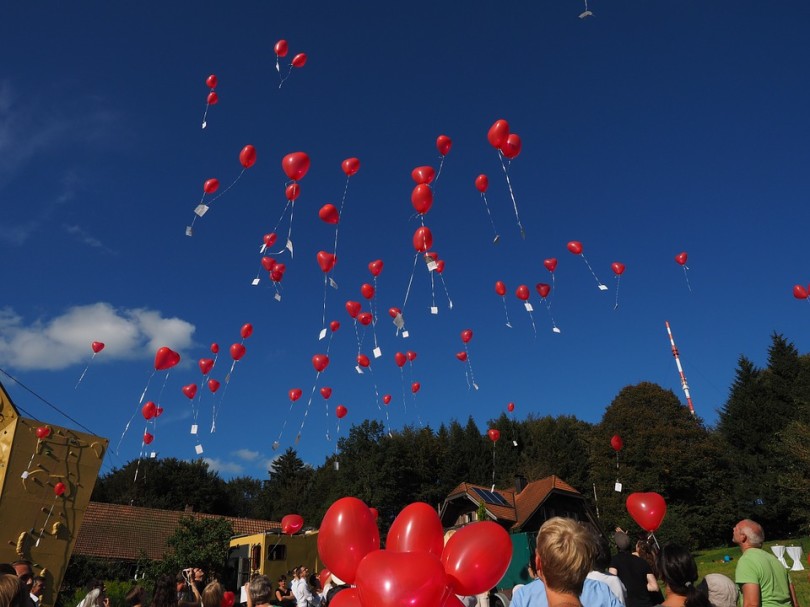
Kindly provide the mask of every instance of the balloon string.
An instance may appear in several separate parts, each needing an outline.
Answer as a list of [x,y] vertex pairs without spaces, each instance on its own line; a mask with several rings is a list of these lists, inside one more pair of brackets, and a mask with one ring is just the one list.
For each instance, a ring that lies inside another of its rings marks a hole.
[[400,367],[401,377],[402,394],[403,410],[406,417],[407,415],[407,405],[405,387],[404,371],[402,367]]
[[449,309],[453,310],[453,303],[450,297],[449,292],[447,288],[446,283],[443,276],[443,273],[439,273],[439,277],[441,281],[446,295],[448,300],[448,305]]
[[551,304],[547,298],[543,298],[543,302],[544,302],[550,318],[552,323],[552,330],[555,332],[561,332],[557,326],[551,311]]
[[432,309],[436,308],[435,296],[434,283],[434,273],[433,271],[429,271],[430,280],[431,286],[431,291]]
[[370,300],[370,307],[372,315],[372,329],[374,342],[374,346],[375,350],[379,347],[377,338],[376,334],[377,314],[377,299],[376,295],[377,289],[377,278],[375,275],[373,278],[374,293],[374,297]]
[[537,336],[537,332],[535,323],[532,312],[528,311],[529,316],[530,318],[534,333],[535,339]]
[[360,336],[359,329],[356,318],[354,320],[354,327],[358,349],[357,352],[358,356],[361,352],[362,346],[362,340]]
[[205,129],[207,125],[207,115],[210,104],[207,102],[205,107],[201,129]]
[[405,296],[404,301],[402,305],[402,312],[404,312],[409,296],[415,272],[416,265],[418,260],[419,252],[417,252],[414,257],[414,261],[412,271],[409,280]]
[[52,514],[55,504],[55,502],[51,505],[50,509],[41,529],[39,536],[35,544],[35,547],[38,547],[43,536],[45,528]]
[[162,397],[162,395],[166,387],[171,371],[170,368],[167,372],[160,390],[156,403],[159,405]]
[[688,267],[684,264],[683,269],[685,278],[688,289],[690,293],[692,293],[692,289],[690,283],[687,270],[688,270]]
[[227,193],[240,179],[247,169],[243,167],[241,171],[233,181],[230,185],[218,194],[213,198],[211,200],[208,204],[209,207],[217,200]]
[[444,155],[440,155],[440,161],[439,165],[434,182],[434,195],[435,193],[437,184],[441,175],[443,166],[445,160],[445,156]]
[[467,344],[464,344],[465,352],[467,355],[467,365],[469,369],[470,378],[472,382],[472,385],[477,391],[479,388],[475,380],[474,375],[473,369],[471,364],[471,360]]
[[390,421],[389,416],[388,407],[386,404],[385,409],[385,414],[386,424],[388,436],[392,438],[392,434],[390,426]]
[[279,69],[279,74],[281,78],[280,84],[279,85],[279,89],[281,89],[284,83],[289,77],[290,76],[293,69],[293,65],[291,62],[286,76],[281,77],[280,71]]
[[619,295],[620,279],[621,277],[617,275],[616,278],[616,288],[615,299],[614,310],[616,310],[619,306]]
[[81,374],[79,379],[74,387],[74,390],[78,388],[79,385],[82,381],[89,368],[89,362]]
[[499,149],[498,154],[507,183],[515,214],[518,227],[519,227],[522,238],[525,239],[525,231],[520,220],[517,206],[510,179],[506,165],[504,164],[503,155]]
[[151,380],[154,376],[157,370],[153,370],[153,371],[149,377],[139,400],[139,404],[143,403],[144,398],[150,384]]
[[[330,442],[329,427],[329,404],[328,399],[325,399],[325,413],[326,421],[325,428],[326,426],[325,439]],[[338,419],[338,433],[339,431],[339,417]]]
[[599,280],[584,254],[585,253],[581,253],[580,255],[584,261],[586,265],[592,274],[597,283],[600,288],[603,286],[600,280]]
[[334,255],[337,255],[338,243],[338,234],[340,223],[342,219],[342,216],[348,189],[350,176],[347,176],[341,201],[338,216],[338,222],[336,226],[335,232],[334,251]]
[[507,305],[505,296],[502,296],[503,305],[505,314],[506,322],[506,326],[510,328],[512,328],[511,322],[509,318]]
[[277,450],[279,448],[282,435],[286,427],[289,416],[290,418],[295,401],[291,400],[289,409],[287,415],[284,420],[277,440],[272,445],[273,450]]
[[291,201],[290,221],[288,231],[286,248],[290,251],[290,255],[292,259],[293,253],[291,249],[291,243],[292,245],[291,236],[293,226],[294,214],[295,201]]
[[[136,466],[136,471],[134,476],[133,483],[137,482],[139,474],[139,470],[141,462],[144,456],[144,452],[146,445],[142,439],[142,443],[138,459]],[[146,426],[144,432],[145,433],[148,426]]]
[[152,378],[156,372],[154,369],[148,380],[133,414],[128,422],[127,422],[115,450],[115,453],[118,454],[121,444],[131,424],[138,412],[138,410],[144,399],[145,395],[147,391]]
[[227,392],[232,374],[238,361],[233,359],[231,367],[225,378],[225,386],[219,402],[219,407],[217,407],[215,400],[212,409],[212,424],[210,432],[215,434],[216,428],[216,421],[221,408],[224,403]]
[[371,375],[375,396],[375,401],[379,410],[382,411],[382,408],[380,404],[380,396],[378,388],[374,374],[372,366],[369,366],[368,369]]
[[489,207],[487,198],[485,193],[481,191],[481,197],[485,205],[485,208],[494,234],[493,243],[497,243],[500,239],[500,237],[495,226],[493,218]]
[[325,331],[326,325],[325,321],[326,317],[327,293],[327,285],[328,281],[326,272],[324,275],[323,301],[322,325],[322,327]]
[[496,453],[495,449],[496,447],[496,443],[494,440],[493,442],[492,461],[493,463],[492,476],[491,491],[494,491],[495,485],[496,463]]
[[298,433],[296,437],[295,442],[297,445],[300,440],[305,423],[309,412],[312,401],[317,385],[320,374],[317,370],[315,381],[312,388],[307,404],[304,414]]

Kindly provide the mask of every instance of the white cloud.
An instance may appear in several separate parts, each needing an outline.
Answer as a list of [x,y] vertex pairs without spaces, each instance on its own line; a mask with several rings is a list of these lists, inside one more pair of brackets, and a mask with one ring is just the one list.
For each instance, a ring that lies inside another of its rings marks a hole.
[[68,234],[75,237],[80,242],[94,248],[102,249],[106,251],[111,252],[99,239],[91,235],[90,233],[80,226],[76,225],[68,225],[66,224],[62,226]]
[[202,458],[207,463],[210,470],[220,473],[235,474],[240,474],[243,472],[243,468],[240,464],[233,462],[226,462],[217,458]]
[[191,346],[195,325],[178,318],[164,318],[159,311],[144,309],[117,309],[105,301],[94,304],[72,307],[60,316],[49,319],[37,319],[26,325],[25,319],[10,308],[0,308],[0,364],[14,368],[28,370],[58,370],[86,361],[92,353],[89,346],[92,341],[105,342],[105,348],[98,356],[104,360],[131,359],[150,356],[160,347],[166,345],[182,354],[182,349]]
[[247,461],[254,461],[260,457],[260,452],[247,449],[243,448],[233,452],[232,454],[241,459]]

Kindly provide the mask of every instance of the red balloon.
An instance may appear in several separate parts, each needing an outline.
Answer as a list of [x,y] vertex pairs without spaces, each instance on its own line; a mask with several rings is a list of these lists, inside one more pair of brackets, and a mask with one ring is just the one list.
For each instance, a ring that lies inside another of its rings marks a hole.
[[288,52],[288,44],[286,40],[282,39],[277,41],[274,47],[275,54],[279,57],[285,57]]
[[225,591],[220,602],[220,607],[232,607],[235,603],[235,596],[234,592],[230,591]]
[[301,68],[306,64],[307,60],[307,55],[304,53],[300,53],[295,55],[292,61],[292,66],[297,68]]
[[290,389],[288,393],[289,399],[293,402],[297,401],[302,395],[302,390],[299,388],[292,388],[294,389]]
[[327,400],[331,397],[332,393],[332,388],[330,387],[324,387],[320,388],[320,393],[324,399],[328,399]]
[[413,247],[419,252],[425,252],[432,248],[433,242],[432,234],[429,228],[423,226],[416,230],[413,236]]
[[488,430],[487,434],[490,440],[494,443],[498,441],[500,437],[500,431],[496,429],[492,428]]
[[374,277],[378,276],[381,272],[383,268],[384,262],[380,259],[376,259],[378,260],[373,261],[368,264],[368,268],[370,272]]
[[500,149],[507,141],[509,134],[509,126],[506,120],[501,119],[495,122],[490,128],[487,135],[489,143],[496,149]]
[[143,436],[143,443],[147,445],[152,443],[154,439],[154,437],[151,433],[147,432],[145,432]]
[[216,343],[212,343],[210,347],[211,352],[215,354],[217,354],[219,351],[219,345]]
[[216,192],[220,186],[218,179],[212,178],[205,181],[203,187],[204,193],[208,194],[212,194]]
[[503,296],[505,295],[506,291],[506,287],[504,282],[500,281],[496,281],[495,286],[495,290],[498,295]]
[[796,284],[793,288],[793,294],[796,299],[807,299],[809,295],[807,290],[801,285]]
[[243,357],[246,352],[246,348],[243,344],[237,343],[233,343],[230,348],[230,353],[234,361],[238,361]]
[[365,606],[384,607],[424,606],[437,607],[441,606],[447,592],[447,585],[444,571],[438,557],[429,554],[416,552],[393,552],[387,549],[370,552],[357,567],[356,584],[361,604]]
[[338,224],[340,219],[339,212],[336,206],[330,203],[328,203],[321,207],[318,214],[320,219],[324,222],[328,224]]
[[317,354],[313,356],[312,361],[313,366],[318,373],[322,372],[326,369],[329,364],[329,356],[322,354]]
[[507,405],[507,409],[509,412],[513,412],[515,408],[515,406],[513,402],[509,402]]
[[333,268],[336,262],[336,257],[334,254],[323,251],[319,251],[317,255],[317,260],[318,264],[323,272],[326,273],[330,272]]
[[323,568],[318,575],[318,578],[322,588],[324,588],[331,577],[331,572],[327,568]]
[[162,414],[164,410],[163,407],[159,407],[158,405],[155,410],[155,417],[160,417]]
[[[35,433],[38,439],[44,439],[50,436],[51,432],[50,428],[46,426],[41,426],[36,428]],[[152,405],[154,408],[154,403],[151,403]]]
[[[319,555],[325,566],[330,569],[333,575],[350,584],[355,582],[358,566],[367,554],[379,548],[380,541],[378,527],[368,506],[359,499],[352,497],[345,497],[338,500],[331,505],[322,519],[317,541]],[[342,591],[339,596],[349,591]]]
[[207,99],[207,104],[210,105],[214,105],[218,103],[218,95],[216,92],[212,91],[208,94]]
[[261,257],[261,263],[264,269],[271,273],[273,268],[276,264],[276,260],[274,258],[267,256]]
[[289,179],[297,181],[304,177],[310,168],[310,160],[308,155],[303,152],[297,152],[286,155],[282,160],[282,168]]
[[286,265],[283,263],[274,263],[272,267],[272,271],[280,274],[283,275],[286,270]]
[[520,154],[522,147],[522,143],[520,137],[514,133],[508,135],[507,141],[500,147],[500,149],[504,156],[510,159],[514,159]]
[[266,248],[272,247],[275,243],[277,239],[277,234],[274,232],[263,235],[263,242]]
[[583,248],[581,242],[577,241],[570,241],[567,245],[567,249],[573,254],[578,255],[582,253]]
[[411,199],[412,205],[418,214],[426,214],[432,206],[433,202],[433,192],[430,186],[425,183],[418,184],[412,192]]
[[212,89],[216,87],[218,82],[217,76],[213,74],[210,74],[206,79],[206,84],[209,88],[213,88]]
[[487,191],[489,183],[488,182],[488,178],[485,174],[481,174],[476,177],[474,184],[476,188],[479,192],[484,193]]
[[449,152],[452,146],[452,142],[451,138],[445,135],[441,135],[437,137],[436,145],[437,149],[442,156],[446,156]]
[[300,186],[297,182],[293,182],[295,183],[288,184],[285,189],[285,197],[290,201],[295,201],[300,195],[301,190]]
[[652,492],[648,493],[634,493],[629,495],[626,500],[626,507],[628,512],[631,516],[642,529],[651,533],[656,531],[660,526],[665,516],[667,508],[666,504],[662,496],[657,493]]
[[193,383],[182,387],[182,391],[185,396],[191,400],[195,397],[197,390],[197,385]]
[[358,365],[365,368],[369,367],[370,363],[370,359],[364,354],[358,354],[357,357],[357,361]]
[[390,317],[395,318],[401,314],[401,310],[399,308],[395,307],[391,307],[388,312]]
[[253,332],[253,327],[251,323],[246,323],[241,327],[240,332],[241,337],[245,339],[249,338]]
[[411,388],[413,394],[417,393],[421,388],[421,384],[418,382],[413,382]]
[[436,557],[440,557],[444,547],[443,536],[444,532],[441,521],[435,509],[427,503],[416,502],[410,504],[403,508],[390,527],[386,541],[386,550],[394,552],[431,553]]
[[516,290],[515,294],[520,300],[527,301],[529,298],[529,288],[525,285],[520,285]]
[[392,398],[390,394],[384,394],[382,398],[383,403],[387,405],[391,402],[391,398]]
[[443,271],[445,267],[445,261],[443,260],[438,260],[436,263],[436,267],[435,269],[437,273],[441,274]]
[[498,524],[490,521],[484,521],[467,525],[458,530],[448,541],[442,553],[441,561],[447,576],[447,582],[453,593],[468,596],[486,592],[497,584],[508,568],[512,557],[512,543],[508,532]]
[[621,437],[617,434],[610,439],[610,444],[613,450],[619,452],[623,447],[623,441]]
[[371,284],[365,283],[361,286],[360,292],[362,296],[367,299],[372,299],[375,294],[375,288]]
[[685,265],[687,261],[688,256],[686,252],[682,252],[675,256],[675,261],[680,265]]
[[461,340],[465,343],[467,343],[472,339],[473,333],[471,329],[466,329],[461,332],[460,337],[461,335]]
[[539,283],[536,285],[536,289],[541,298],[545,298],[549,295],[550,291],[550,285],[543,283]]
[[338,419],[342,419],[343,418],[347,415],[348,411],[346,407],[345,406],[341,404],[342,405],[337,405],[335,409],[335,414]]
[[399,368],[403,367],[407,361],[407,359],[406,355],[401,352],[396,352],[394,356],[395,362]]
[[408,361],[412,362],[417,356],[416,352],[412,351],[406,351],[406,354]]
[[457,353],[456,354],[456,358],[461,361],[463,362],[467,361],[468,357],[468,355],[466,351],[461,351]]
[[60,481],[55,484],[53,490],[56,496],[62,496],[65,492],[67,487],[64,483]]
[[329,602],[330,607],[363,607],[360,600],[357,588],[353,587],[347,587],[336,593],[335,593],[333,597]]
[[360,162],[358,158],[352,157],[344,160],[341,165],[341,168],[346,175],[350,177],[356,174],[359,170],[360,166]]
[[251,168],[255,164],[257,156],[256,155],[256,151],[253,145],[247,145],[240,151],[239,158],[240,162],[245,169]]
[[283,517],[281,521],[281,529],[283,534],[293,535],[302,529],[304,522],[304,518],[297,514],[288,514]]
[[106,345],[102,342],[95,341],[91,343],[91,349],[92,349],[94,353],[98,353],[104,349]]
[[429,251],[431,252],[427,252],[426,255],[428,257],[434,261],[438,261],[438,254],[437,252]]
[[549,272],[554,272],[557,266],[557,259],[555,258],[548,258],[550,259],[545,259],[543,263],[546,268]]
[[215,393],[219,388],[221,384],[220,383],[220,382],[215,379],[211,378],[212,379],[209,379],[207,383],[208,387],[211,392],[211,393]]
[[361,303],[351,300],[346,302],[345,307],[347,311],[351,318],[357,318],[357,317],[361,310]]
[[270,277],[273,282],[280,282],[283,278],[283,273],[275,270],[270,273]]
[[619,262],[614,262],[610,265],[613,271],[617,276],[622,274],[625,270],[625,266],[623,263]]
[[429,184],[435,179],[435,170],[430,166],[425,165],[417,167],[412,170],[411,177],[418,185]]
[[147,420],[152,419],[156,414],[156,407],[155,402],[149,401],[141,408],[142,416]]
[[169,348],[164,346],[157,350],[154,363],[154,368],[159,371],[170,369],[179,363],[180,359],[180,355]]
[[369,312],[362,312],[357,316],[357,320],[363,325],[366,326],[370,325],[373,321],[373,315]]
[[330,322],[330,329],[332,332],[336,332],[340,327],[340,322],[336,320],[334,320]]

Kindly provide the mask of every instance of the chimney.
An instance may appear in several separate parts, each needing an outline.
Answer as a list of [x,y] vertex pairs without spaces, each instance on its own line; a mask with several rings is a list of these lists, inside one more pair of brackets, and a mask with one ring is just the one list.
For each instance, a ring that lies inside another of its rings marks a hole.
[[514,483],[516,494],[520,494],[524,490],[527,485],[527,480],[525,476],[521,475],[515,475],[514,479]]

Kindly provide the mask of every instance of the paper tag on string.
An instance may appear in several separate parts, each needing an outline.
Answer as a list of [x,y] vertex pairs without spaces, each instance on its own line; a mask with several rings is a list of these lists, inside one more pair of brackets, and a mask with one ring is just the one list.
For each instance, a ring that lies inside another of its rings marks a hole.
[[285,248],[290,251],[291,257],[293,256],[293,245],[292,241],[288,239],[286,244]]
[[527,312],[533,312],[533,307],[531,303],[527,302],[525,302],[524,305]]
[[256,286],[260,284],[260,279],[258,278],[254,278],[251,283],[252,286]]
[[22,479],[26,479],[29,477],[29,473],[27,470],[22,472],[21,477]]
[[327,330],[328,329],[324,328],[319,332],[319,336],[318,339],[321,340],[325,338],[327,334]]
[[207,213],[210,207],[207,205],[203,204],[199,204],[194,210],[194,212],[197,216],[202,217]]
[[151,459],[155,459],[157,456],[157,452],[154,452],[154,451],[150,453],[150,457]]
[[362,369],[358,364],[355,368],[358,374],[363,374],[363,370]]
[[379,358],[382,356],[382,352],[380,347],[377,347],[373,349],[373,354],[375,358]]
[[192,424],[191,427],[190,434],[195,435],[198,433],[198,425],[196,424]]
[[329,278],[329,285],[334,289],[338,289],[338,285],[330,276]]
[[621,492],[622,490],[622,483],[621,483],[617,481],[614,486],[614,490],[617,492]]
[[197,444],[195,447],[195,451],[197,455],[199,455],[203,453],[203,447],[201,444]]
[[431,314],[436,315],[437,315],[439,311],[437,306],[431,306],[430,310]]
[[518,446],[518,442],[515,440],[512,441],[513,447],[517,447]]
[[272,445],[272,449],[275,450],[277,450],[278,449],[280,445],[279,441],[274,441]]
[[402,331],[402,337],[404,338],[408,338],[409,336],[409,332],[407,331]]
[[555,333],[560,334],[561,332],[561,330],[557,327],[555,327],[551,330]]
[[603,291],[607,291],[608,289],[608,287],[607,286],[603,284],[599,284],[598,286],[599,290]]
[[393,322],[393,324],[398,328],[396,329],[402,330],[405,324],[404,319],[401,313],[399,313],[394,317]]
[[267,247],[266,248],[266,244],[263,243],[260,248],[259,253],[262,254],[264,253]]
[[333,465],[335,471],[339,470],[339,462],[337,461],[335,461]]
[[275,300],[277,301],[281,301],[281,295],[278,293],[276,293],[274,297]]
[[437,262],[431,259],[432,260],[427,263],[427,266],[428,270],[432,272],[436,270],[438,266]]
[[452,300],[448,300],[448,306],[451,311],[453,308],[453,304]]
[[185,235],[189,237],[193,236],[193,231],[191,227],[192,226],[187,226],[185,230]]
[[475,383],[472,384],[472,385],[475,390],[479,390],[479,386]]
[[205,122],[202,122],[201,128],[204,129],[207,127],[207,121],[203,121]]

